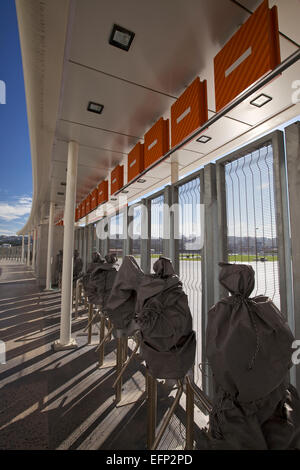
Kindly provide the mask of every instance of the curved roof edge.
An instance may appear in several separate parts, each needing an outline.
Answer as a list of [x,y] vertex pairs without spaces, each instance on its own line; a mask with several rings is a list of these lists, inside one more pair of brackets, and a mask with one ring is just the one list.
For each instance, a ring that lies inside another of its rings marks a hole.
[[23,228],[18,231],[18,235],[27,233],[39,223],[43,214],[43,206],[48,210],[47,206],[50,196],[51,159],[57,118],[59,107],[60,94],[64,62],[65,47],[69,14],[70,0],[45,0],[41,3],[34,0],[16,0],[16,5],[23,69],[30,143],[32,166],[33,196],[31,212],[27,221]]

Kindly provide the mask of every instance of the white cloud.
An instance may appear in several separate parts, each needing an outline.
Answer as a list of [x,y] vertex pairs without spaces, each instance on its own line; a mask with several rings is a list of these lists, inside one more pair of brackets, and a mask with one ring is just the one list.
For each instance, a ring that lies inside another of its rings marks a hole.
[[16,231],[12,230],[8,230],[0,228],[0,235],[15,235],[16,233]]
[[0,202],[0,218],[6,221],[10,221],[18,219],[30,213],[32,202],[32,197],[23,196],[18,198],[17,198],[16,202],[12,203],[6,202]]

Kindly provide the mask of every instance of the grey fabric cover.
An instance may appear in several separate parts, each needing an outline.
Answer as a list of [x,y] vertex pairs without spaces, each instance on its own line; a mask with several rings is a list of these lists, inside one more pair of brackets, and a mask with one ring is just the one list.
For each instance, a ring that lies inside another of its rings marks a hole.
[[129,329],[133,321],[139,327],[142,334],[141,354],[146,362],[150,372],[154,377],[175,379],[183,377],[194,362],[196,344],[195,335],[192,329],[192,319],[188,304],[187,297],[182,288],[182,284],[173,269],[171,261],[161,256],[156,262],[153,267],[155,274],[146,275],[140,268],[133,256],[126,256],[120,268],[107,305],[108,313],[117,329]]
[[264,296],[249,298],[254,286],[254,271],[251,266],[238,264],[220,263],[221,269],[219,278],[220,282],[232,295],[219,301],[209,312],[206,335],[207,357],[212,369],[215,389],[214,407],[210,417],[210,426],[212,437],[224,440],[230,448],[246,449],[289,448],[299,425],[299,400],[297,392],[285,381],[291,362],[293,336],[284,317],[270,299]]
[[92,255],[92,262],[88,265],[87,269],[86,274],[83,275],[82,280],[83,287],[85,294],[88,298],[90,303],[96,304],[95,303],[97,291],[97,286],[91,279],[92,274],[99,265],[104,264],[105,260],[101,255],[99,252],[94,252]]
[[101,258],[101,262],[91,264],[89,268],[92,270],[88,273],[88,277],[86,279],[86,291],[90,302],[100,307],[104,313],[106,310],[106,304],[112,288],[114,282],[117,274],[116,263],[117,259],[116,256],[106,255],[105,260]]
[[114,284],[107,302],[107,313],[112,321],[113,324],[116,329],[128,329],[128,328],[135,316],[135,308],[137,293],[141,282],[144,276],[144,274],[136,262],[135,258],[132,256],[125,256],[116,276]]
[[73,267],[73,282],[80,278],[82,276],[83,262],[81,258],[80,259],[79,254],[77,250],[74,250]]

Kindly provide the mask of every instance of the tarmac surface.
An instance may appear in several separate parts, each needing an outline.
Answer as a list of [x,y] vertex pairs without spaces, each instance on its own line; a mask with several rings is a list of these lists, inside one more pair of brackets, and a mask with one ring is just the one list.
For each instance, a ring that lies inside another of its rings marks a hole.
[[[92,345],[87,345],[87,337],[82,333],[87,324],[87,315],[83,306],[78,318],[72,320],[72,336],[76,338],[78,345],[77,349],[58,352],[53,352],[52,345],[59,337],[60,317],[60,291],[43,292],[38,288],[34,274],[30,268],[12,261],[0,261],[0,340],[6,344],[6,364],[0,364],[0,449],[84,449],[137,450],[146,448],[147,408],[145,389],[145,368],[139,356],[132,361],[125,374],[123,384],[122,401],[116,406],[114,390],[112,386],[116,376],[116,370],[114,366],[116,344],[114,339],[105,346],[105,368],[98,368],[98,357],[95,349],[98,342],[98,327],[94,326],[92,340]],[[162,449],[184,449],[185,423],[184,403],[182,401],[164,435],[160,447]],[[158,384],[158,407],[157,418],[158,426],[172,402],[174,394],[169,384]],[[200,428],[206,424],[207,419],[200,411],[196,409],[196,420]],[[199,429],[195,424],[195,442],[196,446]]]

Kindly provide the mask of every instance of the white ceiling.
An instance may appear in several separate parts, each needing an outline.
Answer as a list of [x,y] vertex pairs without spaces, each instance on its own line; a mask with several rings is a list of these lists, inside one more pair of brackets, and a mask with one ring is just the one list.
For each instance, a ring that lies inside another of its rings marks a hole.
[[[213,58],[249,15],[241,5],[253,11],[260,1],[254,0],[241,0],[237,2],[230,0],[120,0],[63,0],[56,4],[57,14],[69,4],[68,25],[59,90],[60,100],[55,121],[55,139],[51,135],[52,151],[49,155],[51,169],[47,181],[44,175],[37,175],[37,185],[45,184],[48,188],[47,193],[39,203],[57,202],[56,217],[63,216],[64,197],[56,194],[65,190],[61,183],[66,181],[67,144],[69,140],[77,140],[80,145],[76,201],[80,202],[109,172],[118,162],[126,163],[126,155],[138,141],[142,141],[145,133],[161,115],[168,119],[171,105],[197,75],[207,80],[209,116],[215,113]],[[299,106],[291,103],[291,82],[299,78],[300,67],[298,62],[262,91],[274,99],[262,109],[252,107],[247,100],[204,132],[213,139],[206,144],[192,142],[178,152],[180,175],[215,158],[216,152],[220,155],[238,139],[242,145],[255,135],[266,131],[266,123],[274,126],[274,117],[279,115],[282,123],[286,117],[300,115]],[[300,43],[300,32],[297,20],[300,16],[300,0],[270,0],[269,5],[277,4],[279,12],[279,30],[291,39],[280,36],[282,61],[298,48],[290,40]],[[170,178],[170,158],[146,174],[146,184],[134,183],[129,189],[128,200],[133,200],[147,192],[168,182]],[[111,46],[108,41],[114,22],[136,33],[129,52]],[[104,104],[103,114],[99,115],[86,111],[89,100]],[[55,35],[55,23],[49,21],[49,34]],[[44,86],[43,92],[46,96],[48,91]],[[52,0],[44,0],[47,5]]]

